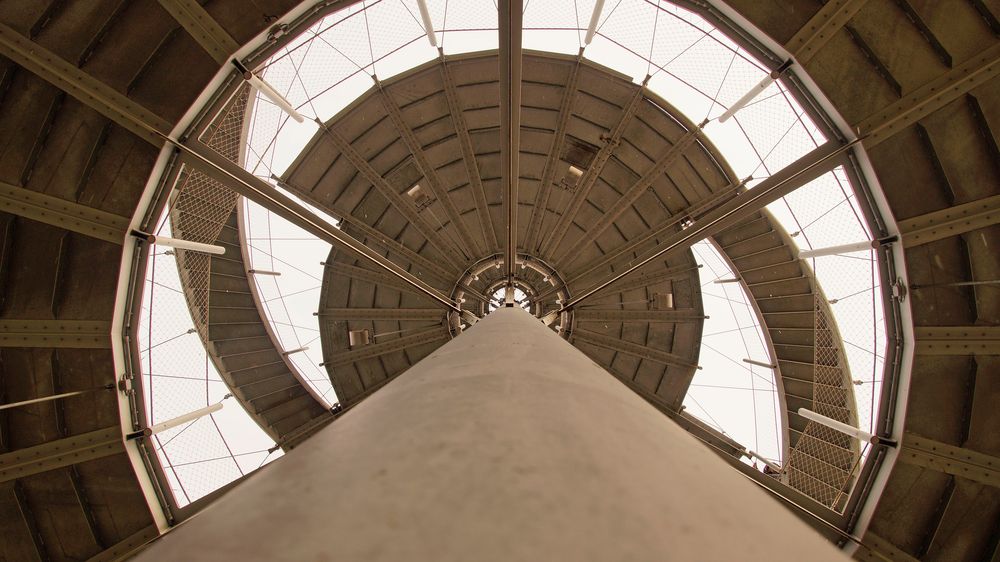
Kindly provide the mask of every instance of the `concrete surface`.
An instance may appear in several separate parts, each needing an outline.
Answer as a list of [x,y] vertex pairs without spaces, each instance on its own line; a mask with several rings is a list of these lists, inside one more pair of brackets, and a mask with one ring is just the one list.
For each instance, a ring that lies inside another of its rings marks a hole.
[[842,557],[834,547],[576,349],[519,308],[503,308],[442,347],[313,438],[310,446],[293,450],[143,553],[138,560],[616,560],[834,560]]

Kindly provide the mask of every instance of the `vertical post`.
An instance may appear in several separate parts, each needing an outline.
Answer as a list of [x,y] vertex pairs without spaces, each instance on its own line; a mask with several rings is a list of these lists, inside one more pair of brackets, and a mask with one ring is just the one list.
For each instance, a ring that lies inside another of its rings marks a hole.
[[499,0],[499,40],[501,136],[502,183],[505,189],[506,231],[506,242],[504,254],[507,286],[513,288],[517,245],[517,223],[519,168],[519,146],[521,91],[522,35],[522,22],[523,14],[522,3],[509,0]]
[[601,560],[674,558],[684,560],[843,560],[833,545],[599,366],[520,307],[501,307],[393,380],[292,453],[270,465],[189,524],[181,526],[139,556],[139,560],[181,559],[194,554],[205,559],[315,559],[331,552],[346,560]]

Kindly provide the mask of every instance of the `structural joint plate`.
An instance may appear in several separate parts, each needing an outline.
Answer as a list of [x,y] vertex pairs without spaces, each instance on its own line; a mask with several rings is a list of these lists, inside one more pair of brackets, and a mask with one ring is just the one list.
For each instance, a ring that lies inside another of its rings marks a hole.
[[127,218],[69,201],[2,182],[0,182],[0,211],[9,213],[102,240],[118,244],[122,244],[128,225]]
[[848,22],[865,4],[868,0],[831,0],[826,3],[795,35],[786,45],[786,49],[798,60],[800,64],[804,64],[816,54],[835,34],[845,26]]
[[239,45],[196,0],[159,0],[160,5],[173,16],[187,31],[196,42],[219,64],[224,64],[239,49]]
[[0,482],[4,482],[123,452],[124,444],[120,427],[114,426],[107,428],[50,442],[0,455]]
[[111,342],[110,336],[111,330],[110,322],[102,321],[67,320],[34,320],[0,319],[0,347],[38,347],[61,348],[110,348]]
[[1000,326],[945,326],[941,327],[915,327],[916,346],[915,350],[917,355],[1000,355]]
[[899,227],[903,235],[903,244],[906,248],[918,246],[1000,223],[1000,194],[905,220],[899,222]]
[[886,107],[858,123],[855,128],[864,139],[865,148],[871,148],[895,134],[962,96],[974,88],[990,80],[1000,72],[1000,43],[988,49],[980,51],[974,56],[938,78],[909,94],[899,101]]
[[171,124],[85,72],[5,25],[0,25],[0,53],[39,77],[67,93],[157,147],[164,145],[161,136],[170,130]]
[[913,434],[906,434],[902,442],[901,461],[910,464],[961,477],[995,487],[1000,487],[1000,458],[995,457],[964,448],[943,443]]

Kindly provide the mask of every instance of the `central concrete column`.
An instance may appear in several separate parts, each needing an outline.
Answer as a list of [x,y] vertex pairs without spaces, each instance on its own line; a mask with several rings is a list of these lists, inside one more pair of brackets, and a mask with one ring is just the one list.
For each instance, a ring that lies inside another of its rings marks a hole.
[[426,358],[298,448],[261,470],[205,511],[152,546],[140,559],[163,560],[485,560],[825,560],[842,559],[841,553],[802,522],[579,351],[518,307],[499,309]]

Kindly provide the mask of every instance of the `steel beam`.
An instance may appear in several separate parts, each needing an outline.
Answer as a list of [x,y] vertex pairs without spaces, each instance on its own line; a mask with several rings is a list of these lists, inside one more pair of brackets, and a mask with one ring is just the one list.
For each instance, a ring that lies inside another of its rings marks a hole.
[[382,272],[338,262],[332,263],[324,263],[325,267],[333,269],[335,275],[344,275],[352,279],[367,282],[377,286],[387,286],[402,291],[418,294],[412,286],[402,281],[396,277]]
[[343,409],[335,414],[331,411],[324,414],[283,435],[275,444],[286,451],[296,447],[338,418],[343,411]]
[[[621,292],[646,287],[652,284],[686,277],[689,273],[698,269],[697,266],[689,266],[685,265],[675,267],[645,272],[639,275],[636,275],[627,280],[621,280],[601,290],[596,295],[613,292]],[[533,300],[542,301],[559,291],[560,287],[553,287],[553,288],[538,296]]]
[[446,261],[451,262],[448,258],[458,251],[450,244],[441,238],[431,225],[425,221],[414,204],[406,199],[384,178],[354,148],[345,138],[332,128],[317,120],[317,123],[334,145],[346,159],[376,190],[390,205],[403,215],[406,221],[419,231],[424,238],[439,251],[441,255]]
[[428,186],[436,199],[440,202],[451,222],[455,227],[459,235],[458,240],[461,250],[469,260],[477,259],[482,253],[466,226],[452,199],[442,185],[439,177],[435,169],[430,163],[421,145],[413,131],[405,121],[399,107],[389,94],[382,86],[381,81],[376,83],[378,95],[396,130],[411,154],[418,169],[427,181]]
[[925,326],[913,328],[916,341],[915,352],[918,355],[1000,355],[1000,326],[946,326],[932,327]]
[[440,263],[426,258],[378,230],[348,214],[342,214],[340,218],[343,224],[360,232],[368,241],[365,245],[370,245],[381,249],[391,254],[399,255],[411,264],[413,269],[417,269],[430,275],[445,284],[450,284],[461,275],[457,269],[447,268],[450,264]]
[[904,97],[899,101],[888,106],[868,117],[853,127],[864,140],[865,147],[870,149],[895,134],[969,92],[972,89],[990,80],[1000,73],[1000,43],[982,51],[953,69]]
[[645,99],[645,93],[646,81],[642,85],[638,86],[623,110],[618,122],[607,138],[605,145],[598,151],[590,165],[579,182],[566,208],[559,218],[556,224],[540,248],[540,254],[550,256],[558,247],[590,191],[602,172],[605,165],[620,142],[629,123]]
[[0,211],[9,213],[116,244],[122,244],[128,228],[129,219],[118,215],[6,183],[0,181]]
[[460,313],[460,307],[437,290],[380,254],[373,251],[341,230],[331,226],[305,207],[289,198],[227,158],[197,141],[190,141],[183,146],[192,158],[186,159],[204,173],[236,192],[249,198],[323,240],[371,261],[408,283],[441,305]]
[[698,242],[738,223],[748,216],[759,211],[771,203],[801,187],[839,165],[845,152],[860,141],[856,140],[843,145],[834,140],[825,143],[755,186],[709,211],[699,220],[670,236],[659,246],[641,256],[627,269],[593,286],[564,304],[558,312],[564,312],[656,259],[669,253],[685,251]]
[[72,96],[156,147],[163,146],[165,136],[172,126],[165,120],[51,52],[21,35],[6,25],[0,24],[0,54]]
[[1000,194],[975,201],[947,208],[908,219],[898,221],[904,247],[908,248],[918,246],[1000,223]]
[[448,104],[452,122],[460,145],[463,159],[471,187],[479,219],[483,230],[484,242],[488,250],[500,250],[484,189],[474,149],[464,116],[464,109],[458,97],[457,91],[447,63],[442,53],[440,65],[440,70],[445,96]]
[[868,0],[829,0],[789,41],[784,47],[789,51],[799,64],[805,64],[840,30],[844,27],[851,18],[866,4]]
[[506,241],[504,255],[506,286],[513,287],[516,268],[517,241],[518,190],[520,177],[519,159],[520,147],[521,81],[522,65],[522,25],[523,7],[521,3],[510,0],[499,0],[499,54],[501,162],[501,181],[504,197]]
[[579,321],[643,322],[650,323],[685,323],[703,321],[706,315],[697,313],[692,309],[668,310],[648,310],[614,309],[580,308],[574,312],[574,320]]
[[356,218],[348,211],[330,203],[323,203],[315,200],[309,192],[291,184],[284,180],[272,175],[281,187],[296,194],[300,199],[309,202],[318,207],[324,208],[332,215],[341,222],[341,225],[358,231],[368,240],[362,242],[365,246],[378,248],[386,252],[402,257],[413,266],[418,276],[425,272],[434,277],[445,285],[450,285],[462,274],[456,269],[446,269],[447,264],[431,260],[424,257],[384,233]]
[[1000,487],[1000,458],[968,449],[947,444],[911,433],[906,433],[902,439],[900,461],[909,464],[957,476],[995,487]]
[[371,344],[347,351],[337,353],[324,360],[324,366],[328,368],[334,368],[347,365],[365,359],[373,358],[390,353],[401,351],[409,347],[425,344],[451,338],[450,332],[445,328],[436,326],[429,329],[420,331],[409,335],[378,343]]
[[527,253],[531,254],[537,251],[536,243],[540,242],[539,237],[545,218],[556,170],[572,113],[573,102],[577,93],[582,56],[578,56],[565,86],[560,105],[560,111],[556,128],[543,171],[542,177],[535,197],[523,247]]
[[682,212],[676,214],[660,224],[652,228],[645,234],[634,239],[621,247],[611,251],[574,271],[569,273],[570,280],[567,284],[575,283],[596,271],[610,267],[621,259],[630,259],[640,252],[644,246],[654,242],[658,239],[674,234],[682,221],[686,219],[696,220],[704,214],[735,196],[742,187],[742,183],[728,186],[717,192],[690,206]]
[[646,287],[656,283],[684,278],[689,276],[691,272],[697,270],[699,266],[678,266],[675,267],[645,272],[626,280],[620,280],[595,294],[599,295],[609,292],[622,292]]
[[111,323],[107,321],[69,320],[33,320],[8,318],[0,320],[0,347],[84,348],[102,349],[111,347]]
[[334,320],[368,321],[375,320],[423,320],[436,321],[444,319],[443,309],[405,308],[324,308],[317,313],[321,317],[328,317]]
[[150,525],[143,528],[119,542],[94,556],[89,558],[87,562],[110,562],[127,559],[129,555],[137,550],[157,537],[159,533],[155,525]]
[[176,20],[215,61],[221,65],[227,63],[232,55],[239,49],[239,45],[196,0],[159,0],[160,5]]
[[870,531],[866,532],[859,548],[854,554],[854,558],[858,560],[884,562],[887,560],[893,562],[919,562],[918,559],[906,553],[885,539]]
[[647,360],[669,365],[675,365],[694,369],[697,365],[677,355],[642,345],[626,341],[588,330],[574,329],[569,339],[582,342]]
[[0,483],[37,474],[83,462],[125,452],[120,426],[114,426],[49,442],[32,447],[17,450],[0,455]]
[[564,254],[553,255],[553,262],[560,263],[565,255],[570,262],[581,254],[585,248],[595,240],[628,210],[666,171],[698,138],[700,129],[691,131],[686,131],[683,136],[670,146],[638,180],[608,209],[601,215],[596,224],[589,228],[584,236],[580,237]]

